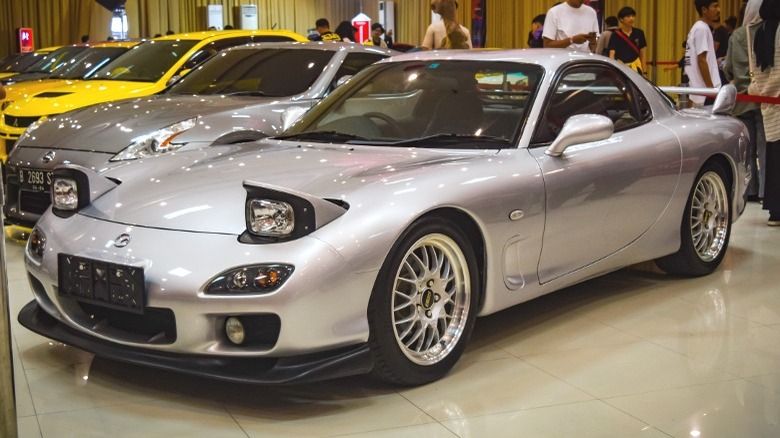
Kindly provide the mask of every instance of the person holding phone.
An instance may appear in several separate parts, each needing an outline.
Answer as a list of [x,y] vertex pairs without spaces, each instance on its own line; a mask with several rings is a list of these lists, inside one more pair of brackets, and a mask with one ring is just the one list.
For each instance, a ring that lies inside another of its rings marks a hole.
[[594,52],[599,32],[598,18],[594,9],[584,4],[584,0],[567,0],[549,9],[546,15],[542,35],[545,48],[566,48],[586,52]]

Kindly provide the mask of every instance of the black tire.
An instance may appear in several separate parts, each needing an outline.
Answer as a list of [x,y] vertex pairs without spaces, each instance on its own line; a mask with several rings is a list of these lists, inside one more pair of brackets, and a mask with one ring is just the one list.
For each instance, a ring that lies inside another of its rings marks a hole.
[[676,253],[655,260],[658,267],[670,274],[690,276],[701,276],[709,274],[718,267],[726,253],[732,227],[731,192],[731,182],[726,171],[720,163],[712,161],[705,164],[698,174],[687,201],[681,224],[681,247]]
[[373,377],[399,385],[420,385],[439,379],[452,369],[463,352],[473,330],[481,288],[473,249],[463,232],[451,221],[438,217],[430,217],[417,220],[395,243],[380,270],[372,292],[368,308],[368,320],[370,329],[369,342],[374,361]]

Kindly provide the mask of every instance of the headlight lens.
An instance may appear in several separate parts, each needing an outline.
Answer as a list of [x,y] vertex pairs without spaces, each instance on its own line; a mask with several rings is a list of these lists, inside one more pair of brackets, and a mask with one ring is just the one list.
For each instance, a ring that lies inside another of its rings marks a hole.
[[78,186],[75,179],[69,178],[55,178],[52,185],[52,202],[55,208],[68,211],[75,211],[78,207]]
[[176,136],[192,128],[196,125],[197,118],[191,118],[171,125],[156,131],[150,134],[139,137],[133,140],[131,144],[121,152],[111,158],[111,161],[118,161],[136,159],[173,151],[181,147],[183,144],[175,144],[171,142]]
[[264,199],[250,199],[247,204],[247,229],[252,233],[259,236],[268,237],[281,237],[289,235],[293,232],[295,225],[294,212],[293,208],[289,203]]
[[1,105],[0,103],[0,110],[4,110],[14,102],[10,100],[5,100],[7,101],[3,101]]
[[224,272],[215,278],[209,285],[206,291],[210,294],[246,294],[269,293],[278,289],[289,277],[293,271],[293,267],[289,265],[277,264],[271,264],[267,265],[262,265],[243,267]]
[[27,251],[30,257],[36,261],[41,262],[45,250],[46,242],[46,235],[37,227],[33,229],[33,230],[27,243]]

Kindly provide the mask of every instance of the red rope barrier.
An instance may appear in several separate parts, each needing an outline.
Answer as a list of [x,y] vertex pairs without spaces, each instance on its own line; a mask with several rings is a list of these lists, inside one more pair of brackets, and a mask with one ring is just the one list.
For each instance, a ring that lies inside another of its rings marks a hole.
[[[780,97],[758,96],[754,95],[742,94],[737,94],[736,98],[738,102],[739,101],[755,103],[780,104]],[[706,97],[715,98],[715,95],[705,95]]]
[[737,97],[738,101],[758,103],[776,104],[780,104],[780,97],[757,96],[753,95],[743,94],[738,94]]

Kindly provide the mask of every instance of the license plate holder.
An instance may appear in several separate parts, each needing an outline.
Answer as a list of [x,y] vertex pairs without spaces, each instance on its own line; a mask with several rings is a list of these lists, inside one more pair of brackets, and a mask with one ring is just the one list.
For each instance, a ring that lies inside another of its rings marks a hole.
[[140,314],[144,314],[145,294],[144,272],[142,268],[106,262],[65,254],[59,254],[58,261],[59,274],[58,279],[58,294],[107,307],[118,309]]
[[25,168],[19,168],[18,173],[20,189],[37,192],[49,192],[50,190],[52,171],[48,170]]

